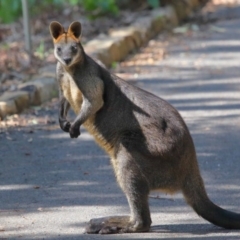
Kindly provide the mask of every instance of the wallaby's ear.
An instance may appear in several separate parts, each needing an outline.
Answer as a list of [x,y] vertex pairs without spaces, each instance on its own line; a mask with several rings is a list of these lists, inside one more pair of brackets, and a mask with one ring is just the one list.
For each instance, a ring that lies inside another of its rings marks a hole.
[[58,37],[64,33],[64,29],[62,25],[58,22],[57,21],[53,21],[53,23],[52,21],[49,27],[51,35],[53,39],[54,40],[56,41]]
[[72,35],[77,39],[79,40],[79,39],[81,35],[81,23],[76,21],[72,23],[71,23],[68,29],[68,33]]

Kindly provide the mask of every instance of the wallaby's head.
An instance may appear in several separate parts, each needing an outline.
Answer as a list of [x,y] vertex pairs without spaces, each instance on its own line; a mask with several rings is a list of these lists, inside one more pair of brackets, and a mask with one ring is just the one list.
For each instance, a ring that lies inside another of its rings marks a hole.
[[71,23],[67,31],[65,31],[63,26],[58,22],[55,21],[50,23],[50,32],[53,39],[54,47],[54,54],[56,58],[59,62],[65,66],[69,66],[68,67],[81,60],[82,52],[83,51],[81,45],[80,41],[81,31],[81,26],[80,22],[75,22]]

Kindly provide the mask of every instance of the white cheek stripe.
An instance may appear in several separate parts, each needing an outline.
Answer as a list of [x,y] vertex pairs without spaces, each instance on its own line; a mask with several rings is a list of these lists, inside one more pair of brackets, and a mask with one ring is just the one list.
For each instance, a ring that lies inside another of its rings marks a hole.
[[55,57],[61,64],[66,65],[64,61],[58,56],[56,48],[55,47],[54,52]]
[[[55,58],[62,64],[65,66],[66,66],[66,64],[62,59],[57,53],[57,49],[55,47],[54,52]],[[78,49],[78,53],[73,57],[71,62],[68,66],[72,65],[74,63],[76,63],[74,62],[78,59],[80,52],[79,54],[80,49],[79,51]]]

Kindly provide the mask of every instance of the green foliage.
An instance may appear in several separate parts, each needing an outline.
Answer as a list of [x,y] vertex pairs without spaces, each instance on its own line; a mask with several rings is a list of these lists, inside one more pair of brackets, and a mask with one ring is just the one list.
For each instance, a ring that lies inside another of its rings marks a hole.
[[45,48],[44,41],[41,41],[35,52],[35,55],[41,59],[44,59]]
[[118,65],[118,63],[117,62],[112,62],[111,67],[111,68],[116,69]]
[[79,0],[69,0],[70,5],[74,5],[73,6],[78,4],[79,2]]
[[[118,12],[118,8],[115,0],[67,0],[69,1],[61,0],[28,0],[29,8],[29,12],[34,14],[46,8],[50,5],[52,5],[55,7],[59,7],[63,5],[69,4],[73,6],[78,4],[84,8],[88,13],[90,17],[97,16],[110,13],[113,14],[117,14]],[[0,22],[7,23],[13,22],[15,20],[22,15],[22,1],[18,0],[0,0]]]
[[0,0],[0,21],[5,23],[9,23],[15,20],[21,13],[21,1],[19,0]]
[[158,0],[147,0],[148,3],[152,8],[156,8],[160,7],[160,1]]
[[100,15],[109,13],[113,14],[117,14],[118,12],[118,8],[116,4],[115,0],[81,0],[80,3],[84,8],[87,11],[92,13],[89,15],[94,15],[93,11],[96,15]]
[[10,49],[10,45],[6,42],[2,42],[4,43],[1,43],[0,47],[0,51],[1,49],[5,50],[9,50]]
[[[50,6],[51,5],[55,7],[59,7],[68,4],[73,5],[71,6],[78,5],[82,6],[88,13],[90,18],[96,17],[107,14],[117,14],[119,10],[115,0],[67,0],[69,1],[61,0],[28,0],[29,8],[31,13],[35,13],[40,11]],[[12,22],[22,15],[22,0],[0,0],[0,22],[7,23]],[[153,8],[156,8],[160,6],[160,0],[147,0],[148,4]]]

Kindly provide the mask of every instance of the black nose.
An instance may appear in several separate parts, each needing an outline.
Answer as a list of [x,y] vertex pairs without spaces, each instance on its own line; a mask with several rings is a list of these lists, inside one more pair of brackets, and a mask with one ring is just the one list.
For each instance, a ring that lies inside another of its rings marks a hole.
[[67,65],[71,62],[71,58],[67,58],[63,59],[64,61]]

